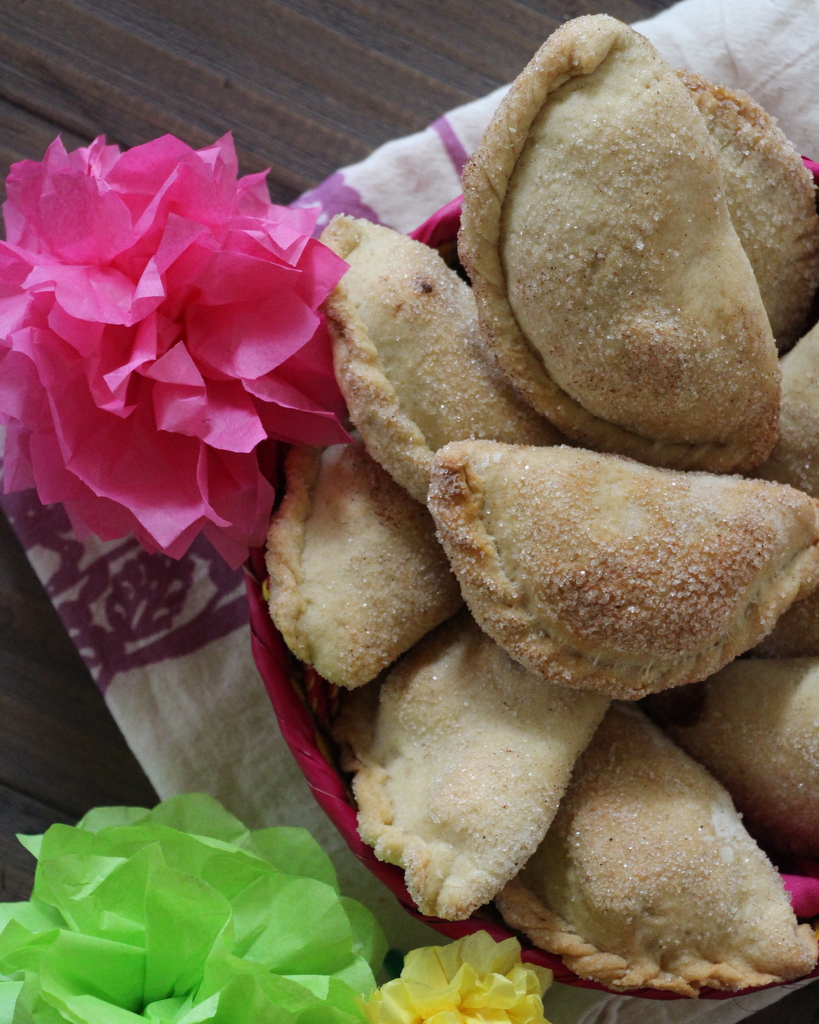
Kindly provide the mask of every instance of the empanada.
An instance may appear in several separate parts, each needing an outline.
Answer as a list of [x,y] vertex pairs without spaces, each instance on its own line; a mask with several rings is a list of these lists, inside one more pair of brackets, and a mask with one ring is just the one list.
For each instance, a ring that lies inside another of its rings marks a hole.
[[816,324],[781,361],[782,377],[782,394],[779,439],[768,460],[756,469],[754,476],[789,484],[819,498],[819,324]]
[[464,173],[464,200],[459,252],[472,282],[485,339],[503,372],[532,406],[551,419],[561,432],[589,447],[628,455],[654,465],[722,471],[748,469],[764,460],[777,438],[779,392],[777,353],[752,269],[730,220],[717,159],[702,118],[684,85],[644,38],[613,18],[601,14],[568,21],[547,40],[508,92]]
[[334,736],[348,748],[345,768],[356,771],[353,785],[359,809],[359,831],[380,858],[404,867],[408,890],[422,912],[446,919],[463,919],[488,900],[514,875],[538,845],[554,815],[576,759],[590,739],[609,702],[599,694],[577,692],[546,682],[513,661],[463,613],[420,642],[388,675],[376,710],[370,688],[352,694],[335,726]]
[[816,211],[814,182],[800,156],[770,116],[745,93],[717,86],[691,71],[678,72],[704,119],[718,156],[731,221],[750,261],[778,348],[789,349],[801,335],[819,283],[819,218]]
[[798,925],[777,872],[747,833],[725,790],[633,706],[612,706],[575,770],[572,782],[546,838],[518,878],[509,883],[495,901],[509,925],[524,932],[536,945],[562,956],[567,966],[579,975],[618,990],[647,987],[696,996],[702,987],[733,990],[792,979],[811,971],[816,962],[817,940],[810,925]]
[[792,604],[777,621],[773,629],[752,651],[755,656],[765,658],[798,658],[819,656],[819,589],[815,589],[811,593]]
[[601,691],[626,700],[706,677],[763,638],[785,608],[819,582],[819,503],[792,488],[738,478],[655,469],[623,458],[564,447],[538,448],[465,440],[441,448],[434,461],[428,505],[466,601],[480,626],[518,661],[552,681]]
[[705,681],[651,697],[645,702],[648,713],[693,757],[706,767],[729,791],[751,834],[771,848],[808,857],[819,857],[819,657],[787,660],[739,659]]
[[460,591],[435,536],[433,523],[425,507],[413,500],[357,443],[324,449],[292,448],[286,459],[287,485],[284,500],[270,523],[266,556],[271,588],[270,612],[290,650],[331,682],[351,688],[368,682],[431,629],[452,615],[461,604]]
[[433,452],[450,440],[473,437],[534,444],[559,443],[560,438],[550,423],[523,403],[482,352],[475,304],[470,287],[448,268],[436,251],[388,228],[345,216],[336,216],[324,232],[321,239],[351,266],[324,306],[333,339],[335,371],[352,419],[371,454],[419,501],[425,501]]

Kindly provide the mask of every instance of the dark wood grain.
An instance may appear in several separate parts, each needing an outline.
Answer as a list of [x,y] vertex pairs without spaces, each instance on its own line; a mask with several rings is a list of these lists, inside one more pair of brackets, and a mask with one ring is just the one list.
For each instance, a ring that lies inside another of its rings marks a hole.
[[152,804],[157,797],[122,737],[75,648],[27,560],[4,516],[0,516],[0,681],[0,784],[54,811],[56,821],[79,817],[96,804]]
[[[373,0],[246,0],[228,5],[164,0],[8,0],[0,6],[0,91],[9,104],[83,140],[104,132],[111,141],[130,146],[169,131],[199,147],[232,129],[244,172],[270,167],[270,191],[275,201],[287,202],[341,166],[361,159],[383,141],[421,129],[447,109],[486,93],[516,76],[545,37],[566,18],[598,8],[592,3],[544,4],[462,0],[384,3]],[[607,9],[627,21],[648,15],[667,3],[615,0]],[[42,153],[41,140],[32,136],[28,157]]]
[[747,1019],[747,1024],[819,1024],[819,996],[817,992],[817,984],[814,982],[809,985],[789,994],[781,1000]]
[[16,839],[16,834],[39,834],[55,823],[71,824],[74,817],[62,813],[54,808],[26,796],[4,785],[0,785],[0,819],[4,825],[0,834],[0,902],[28,900],[31,890],[34,861],[33,857]]
[[[449,108],[484,94],[515,76],[547,35],[567,17],[603,11],[630,22],[668,7],[665,0],[414,0],[76,0],[4,0],[0,7],[0,175],[17,159],[38,159],[58,132],[69,149],[89,142],[97,134],[128,147],[169,131],[198,147],[232,130],[244,173],[268,168],[273,200],[286,203],[340,166],[362,159],[383,141],[421,129]],[[128,749],[6,522],[0,516],[0,899],[24,899],[31,885],[33,861],[14,839],[14,832],[40,832],[54,821],[72,821],[99,803],[153,803],[156,795]],[[756,1024],[809,1024],[819,1019],[819,999],[816,988],[803,990],[751,1019]]]

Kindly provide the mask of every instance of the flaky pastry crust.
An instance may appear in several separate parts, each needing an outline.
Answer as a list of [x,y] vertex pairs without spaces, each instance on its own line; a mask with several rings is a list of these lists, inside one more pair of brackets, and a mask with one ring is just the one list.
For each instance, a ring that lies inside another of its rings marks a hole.
[[357,687],[372,679],[431,629],[453,614],[462,603],[459,589],[435,536],[433,523],[425,507],[414,501],[357,443],[324,449],[291,448],[286,460],[286,491],[281,506],[271,520],[267,541],[266,560],[271,590],[269,605],[272,618],[291,651],[328,680],[344,687]]
[[450,443],[435,455],[428,505],[468,606],[481,627],[518,661],[550,680],[631,700],[659,690],[704,678],[764,638],[780,614],[819,582],[819,503],[792,488],[732,477],[654,469],[623,458],[564,447],[538,448],[471,441]]
[[782,375],[782,395],[779,439],[768,460],[754,471],[755,476],[788,484],[819,498],[819,324],[816,324],[781,361]]
[[819,657],[819,590],[814,589],[811,593],[792,604],[777,620],[771,632],[752,650],[755,657],[788,659],[790,658]]
[[[782,399],[780,419],[780,437],[769,459],[753,473],[756,477],[788,484],[815,497],[819,497],[819,324],[812,329],[782,359]],[[755,653],[763,657],[784,658],[819,656],[819,590],[813,590],[786,610],[767,637],[755,648]]]
[[793,979],[809,972],[816,963],[817,941],[811,925],[798,925],[777,872],[743,827],[726,791],[634,707],[613,705],[577,766],[570,786],[546,838],[518,878],[509,883],[495,901],[508,924],[524,932],[538,946],[563,957],[565,964],[579,975],[618,990],[648,987],[695,997],[703,987],[734,990]]
[[819,224],[813,179],[799,155],[772,118],[747,93],[714,85],[691,71],[679,71],[680,77],[695,101],[716,148],[731,220],[750,261],[778,349],[788,350],[802,334],[819,282]]
[[380,859],[404,867],[407,888],[422,912],[450,920],[464,919],[486,902],[521,868],[543,837],[569,781],[572,768],[604,714],[608,701],[599,694],[583,693],[548,683],[515,663],[463,612],[424,639],[388,673],[378,704],[370,686],[350,696],[333,730],[345,751],[343,767],[355,773],[353,786],[359,810],[359,832]]
[[601,14],[571,20],[551,35],[510,89],[466,169],[459,253],[473,284],[484,336],[502,371],[526,399],[567,436],[591,448],[628,455],[650,464],[721,472],[751,468],[765,459],[777,438],[779,382],[775,345],[751,267],[730,220],[717,159],[701,116],[682,82],[640,35],[614,19]]
[[419,501],[425,501],[433,452],[448,441],[468,437],[483,437],[512,442],[539,444],[560,443],[561,438],[551,424],[521,401],[483,352],[472,291],[433,249],[385,227],[346,216],[335,216],[322,235],[322,240],[351,266],[324,306],[332,336],[336,375],[351,416],[372,456]]
[[819,657],[779,660],[738,659],[705,681],[648,698],[644,707],[677,743],[716,777],[726,787],[752,835],[769,848],[808,857],[819,857]]

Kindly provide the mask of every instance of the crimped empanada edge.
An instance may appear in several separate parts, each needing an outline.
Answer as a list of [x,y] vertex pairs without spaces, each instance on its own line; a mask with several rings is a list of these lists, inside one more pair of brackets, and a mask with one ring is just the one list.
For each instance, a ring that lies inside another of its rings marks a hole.
[[[433,455],[419,427],[401,411],[398,395],[385,373],[380,356],[351,299],[346,279],[342,278],[323,306],[332,340],[335,375],[347,405],[350,416],[371,456],[419,502],[425,503],[429,481],[429,470]],[[360,243],[362,229],[356,219],[346,215],[338,215],[328,224],[320,239],[345,261]]]
[[[323,637],[302,626],[309,600],[305,598],[302,563],[309,521],[314,511],[314,495],[322,474],[323,449],[313,448],[291,448],[285,461],[286,485],[284,497],[269,526],[266,559],[271,589],[269,608],[271,616],[291,652],[300,660],[314,667],[323,678],[346,689],[358,688],[371,680],[429,631],[454,614],[462,605],[461,593],[444,553],[435,539],[433,523],[425,505],[416,502],[369,455],[359,442],[344,448],[340,458],[366,460],[358,466],[366,482],[375,473],[394,493],[391,512],[404,516],[403,525],[408,536],[416,536],[415,530],[419,525],[424,530],[416,552],[427,563],[424,575],[429,585],[425,592],[427,604],[410,615],[404,614],[401,630],[388,640],[375,634],[374,642],[356,645],[338,641],[347,627]],[[412,523],[407,512],[423,519]],[[374,503],[372,513],[381,515]]]
[[[794,978],[761,973],[737,964],[692,961],[678,974],[663,970],[658,963],[647,958],[632,964],[620,955],[602,951],[575,933],[570,925],[544,905],[541,901],[518,877],[510,881],[494,900],[507,924],[525,934],[536,946],[561,957],[568,968],[582,978],[598,982],[618,991],[648,988],[677,993],[684,996],[696,997],[702,987],[733,991],[788,981]],[[816,938],[811,925],[797,925],[797,933],[806,946],[815,950]]]
[[300,627],[300,620],[305,610],[305,603],[300,589],[303,582],[301,559],[305,538],[305,525],[312,507],[312,493],[320,472],[321,448],[295,447],[288,451],[285,461],[286,488],[281,504],[271,518],[266,541],[265,562],[270,582],[269,613],[290,651],[299,659],[309,664],[313,663],[314,653]]
[[439,841],[437,851],[427,840],[392,823],[393,809],[384,789],[389,773],[384,767],[362,756],[361,765],[353,780],[353,790],[359,810],[359,835],[372,849],[379,860],[394,864],[403,870],[407,890],[421,913],[445,920],[465,920],[476,910],[491,900],[505,882],[506,878],[494,879],[469,856],[449,843]]
[[[539,806],[531,836],[520,837],[506,851],[504,862],[485,865],[477,855],[444,838],[428,837],[395,823],[394,807],[386,788],[387,780],[398,776],[388,760],[381,760],[372,753],[376,740],[380,703],[380,686],[375,682],[344,695],[339,715],[333,724],[333,738],[340,747],[342,770],[354,775],[352,786],[357,803],[359,835],[373,850],[378,859],[404,869],[407,889],[421,912],[447,920],[463,920],[490,901],[523,867],[544,837],[557,811],[560,800],[570,781],[571,771],[567,762],[562,783],[552,786]],[[591,740],[609,704],[603,698],[594,698],[595,710],[582,727],[578,756]],[[437,629],[441,637],[468,614],[464,609]],[[391,677],[391,670],[380,677],[380,685],[387,685]]]
[[[386,793],[387,769],[370,755],[378,711],[378,686],[371,684],[346,696],[341,713],[333,725],[333,738],[341,746],[341,763],[343,770],[354,774],[352,785],[356,801],[359,835],[373,850],[378,859],[395,865],[404,871],[408,892],[421,913],[447,920],[463,920],[492,898],[507,880],[495,882],[467,856],[446,843],[450,855],[441,866],[440,849],[435,857],[429,843],[421,837],[394,825],[393,807]],[[462,883],[471,873],[473,896],[466,900]],[[483,878],[483,890],[477,889],[475,878]]]
[[[439,451],[434,459],[428,504],[436,523],[438,535],[461,586],[463,596],[474,618],[514,659],[550,681],[569,686],[598,690],[613,698],[632,701],[657,691],[704,679],[760,641],[773,627],[777,619],[793,602],[819,584],[819,541],[798,551],[773,579],[760,579],[722,639],[706,649],[683,656],[652,676],[651,682],[645,683],[645,673],[651,669],[651,662],[612,663],[599,656],[589,656],[570,644],[550,635],[531,609],[513,608],[515,589],[504,570],[503,562],[481,516],[482,484],[459,454],[469,442],[454,442]],[[819,502],[802,495],[812,503],[819,537]],[[761,589],[766,589],[772,597],[764,604],[758,603]]]
[[666,442],[648,438],[592,414],[555,382],[521,330],[507,297],[506,279],[499,252],[502,212],[511,173],[524,146],[531,125],[549,95],[573,77],[592,73],[621,42],[622,24],[608,15],[589,15],[564,24],[549,37],[515,81],[501,103],[475,152],[465,166],[462,178],[464,199],[458,245],[459,256],[472,282],[487,348],[501,371],[531,406],[569,438],[596,450],[625,455],[654,466],[716,472],[746,472],[768,457],[778,437],[778,409],[772,410],[769,423],[755,423],[757,434],[749,447],[747,431],[728,442],[700,444]]

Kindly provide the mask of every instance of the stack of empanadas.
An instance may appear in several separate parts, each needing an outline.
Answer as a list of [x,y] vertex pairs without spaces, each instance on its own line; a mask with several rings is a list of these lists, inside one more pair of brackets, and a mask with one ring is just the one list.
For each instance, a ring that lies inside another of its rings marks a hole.
[[[695,996],[702,987],[736,989],[799,977],[816,966],[816,939],[810,926],[798,925],[779,876],[759,846],[818,858],[819,670],[812,659],[776,661],[789,653],[819,655],[819,598],[819,400],[815,329],[779,360],[805,330],[819,282],[819,226],[811,177],[774,123],[749,97],[668,67],[644,38],[610,17],[569,21],[549,39],[513,85],[465,171],[460,253],[469,283],[423,244],[362,220],[337,216],[322,237],[351,267],[326,305],[337,375],[357,437],[352,446],[289,453],[285,499],[271,521],[267,555],[271,613],[293,654],[348,691],[333,729],[342,767],[352,775],[361,835],[381,859],[403,867],[409,891],[422,913],[458,921],[494,899],[508,924],[582,975],[620,990],[646,986]],[[642,698],[654,724],[631,703]]]

